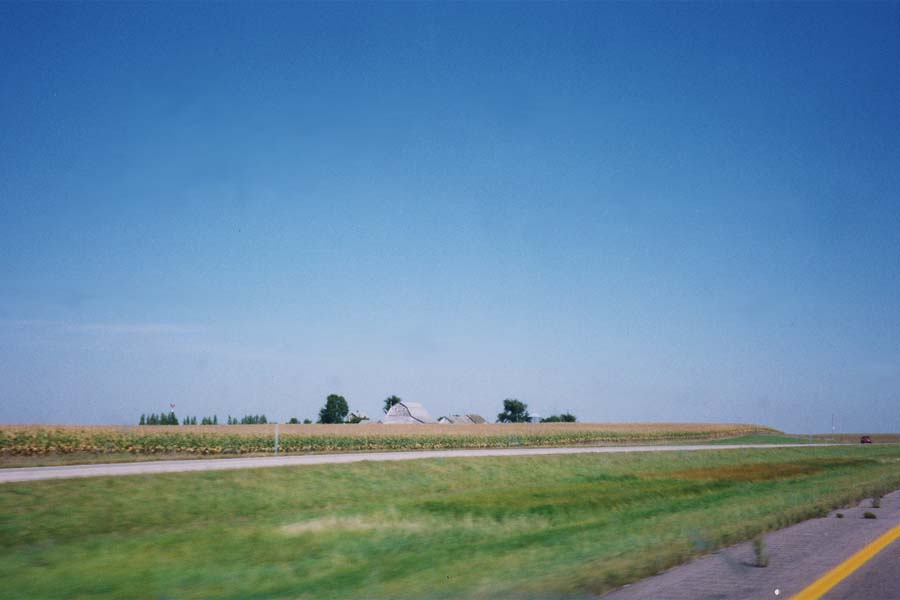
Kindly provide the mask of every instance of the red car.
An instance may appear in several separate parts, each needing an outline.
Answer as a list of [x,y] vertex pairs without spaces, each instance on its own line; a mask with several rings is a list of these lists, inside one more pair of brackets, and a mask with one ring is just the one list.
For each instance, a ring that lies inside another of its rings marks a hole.
[[860,438],[860,443],[863,444],[869,444],[873,443],[871,437],[867,435],[865,435]]

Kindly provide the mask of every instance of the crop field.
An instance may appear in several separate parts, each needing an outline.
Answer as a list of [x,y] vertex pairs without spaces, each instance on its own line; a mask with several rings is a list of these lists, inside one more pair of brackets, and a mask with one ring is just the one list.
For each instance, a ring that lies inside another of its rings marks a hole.
[[[423,425],[280,425],[279,448],[282,453],[465,448],[490,448],[592,444],[635,443],[686,440],[709,440],[755,433],[778,433],[770,428],[747,424],[635,423],[545,423],[539,424]],[[0,426],[0,465],[36,464],[22,459],[27,457],[48,458],[64,456],[83,458],[94,455],[136,459],[150,457],[268,454],[274,452],[274,425],[218,425],[207,426]]]
[[369,599],[581,598],[598,594],[716,549],[900,486],[900,446],[844,446],[690,452],[419,460],[406,463],[375,463],[47,481],[0,485],[0,593],[1,599],[110,598],[225,598]]

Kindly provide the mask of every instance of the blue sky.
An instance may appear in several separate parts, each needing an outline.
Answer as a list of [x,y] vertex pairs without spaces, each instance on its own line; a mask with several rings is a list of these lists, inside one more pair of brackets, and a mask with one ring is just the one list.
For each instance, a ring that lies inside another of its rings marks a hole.
[[583,420],[722,421],[758,422],[797,432],[829,430],[833,412],[842,431],[900,431],[900,4],[849,4],[6,4],[0,14],[0,422],[127,423],[176,402],[178,413],[314,417],[327,394],[338,393],[374,416],[387,394],[423,402],[434,415],[466,411],[495,415],[506,397],[520,398],[541,415],[570,410]]

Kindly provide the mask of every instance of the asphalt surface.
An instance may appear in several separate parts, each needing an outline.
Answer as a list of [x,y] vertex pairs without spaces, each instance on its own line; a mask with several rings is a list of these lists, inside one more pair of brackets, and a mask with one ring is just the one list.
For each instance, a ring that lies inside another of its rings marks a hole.
[[338,464],[366,461],[394,461],[439,458],[548,455],[557,454],[586,454],[642,452],[675,452],[713,450],[748,449],[826,446],[831,444],[752,444],[748,445],[672,445],[593,447],[494,449],[386,452],[303,455],[243,458],[161,461],[0,469],[0,483],[35,481],[40,480],[108,476],[226,470],[307,465]]
[[[827,517],[812,519],[766,535],[763,540],[769,557],[768,567],[755,567],[755,555],[749,542],[726,548],[604,595],[601,600],[724,600],[789,599],[822,577],[900,522],[900,491],[884,496],[879,509],[872,508],[869,498],[856,506],[832,511]],[[900,600],[900,543],[894,542],[875,556],[821,597],[822,600]],[[863,519],[866,510],[877,514],[877,519]],[[703,540],[697,539],[698,550],[702,551]]]
[[893,600],[900,599],[900,539],[895,541],[823,596],[821,600]]

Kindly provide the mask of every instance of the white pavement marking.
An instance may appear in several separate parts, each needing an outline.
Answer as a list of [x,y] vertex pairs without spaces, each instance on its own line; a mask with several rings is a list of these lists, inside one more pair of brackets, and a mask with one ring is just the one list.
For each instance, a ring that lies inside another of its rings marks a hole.
[[206,471],[306,465],[337,464],[367,461],[394,461],[439,458],[450,458],[492,456],[521,456],[567,454],[688,451],[780,448],[797,448],[831,446],[835,444],[773,444],[711,445],[620,446],[547,448],[470,449],[421,451],[303,455],[268,457],[137,462],[0,469],[0,483],[22,482],[51,479]]

